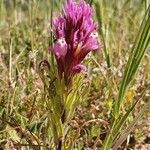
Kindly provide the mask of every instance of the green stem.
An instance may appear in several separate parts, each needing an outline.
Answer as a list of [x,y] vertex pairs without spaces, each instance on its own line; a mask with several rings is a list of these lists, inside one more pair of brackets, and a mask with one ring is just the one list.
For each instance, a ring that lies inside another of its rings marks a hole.
[[113,134],[114,131],[117,120],[118,119],[115,119],[112,124],[112,126],[104,141],[104,143],[102,149],[103,150],[110,150],[111,145],[113,141],[113,136],[114,132]]

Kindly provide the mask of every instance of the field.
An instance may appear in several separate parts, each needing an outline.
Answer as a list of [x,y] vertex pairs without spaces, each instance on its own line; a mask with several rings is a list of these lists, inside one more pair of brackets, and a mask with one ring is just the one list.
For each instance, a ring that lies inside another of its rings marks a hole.
[[60,70],[57,64],[57,56],[52,53],[50,49],[55,43],[53,32],[53,19],[63,13],[65,0],[0,0],[0,150],[56,150],[118,150],[150,150],[150,51],[150,0],[85,0],[90,6],[94,8],[93,18],[98,25],[97,34],[102,47],[89,53],[82,62],[86,67],[86,71],[74,75],[69,78],[69,73],[63,78],[64,74],[60,75]]

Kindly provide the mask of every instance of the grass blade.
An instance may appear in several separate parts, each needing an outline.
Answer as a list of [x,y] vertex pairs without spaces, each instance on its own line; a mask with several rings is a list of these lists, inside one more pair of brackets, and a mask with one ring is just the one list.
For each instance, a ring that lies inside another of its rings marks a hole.
[[108,50],[107,49],[106,42],[104,34],[102,30],[103,25],[103,21],[102,8],[103,8],[102,3],[99,2],[101,1],[95,1],[94,3],[96,11],[96,16],[98,20],[99,28],[99,34],[101,35],[103,44],[103,48],[106,61],[108,69],[109,67],[110,69],[111,63],[110,56]]
[[139,30],[138,36],[137,37],[133,48],[127,64],[125,70],[124,76],[122,81],[121,84],[118,96],[115,102],[114,107],[114,116],[117,117],[118,117],[120,108],[121,108],[122,104],[124,99],[125,93],[128,87],[136,73],[144,55],[149,44],[150,34],[150,5],[147,11],[143,20],[143,22]]
[[[119,90],[118,96],[114,104],[113,112],[114,118],[114,119],[112,123],[110,131],[107,135],[104,141],[103,148],[102,146],[102,150],[107,150],[111,148],[113,140],[115,139],[114,134],[114,133],[116,130],[116,126],[118,123],[119,116],[121,111],[120,110],[121,107],[123,103],[125,94],[128,88],[130,83],[132,82],[144,55],[149,44],[150,34],[150,4],[145,15],[138,34],[136,39],[131,53],[126,66],[123,79]],[[127,118],[130,113],[135,106],[135,104],[132,109],[131,107],[131,111],[129,110],[126,115],[122,118],[124,123],[125,120],[126,121]],[[117,127],[118,131],[121,129],[122,125],[122,123]]]
[[114,142],[115,144],[112,149],[113,150],[117,150],[120,145],[124,142],[127,137],[135,128],[135,126],[139,120],[143,115],[145,112],[145,111],[149,111],[150,104],[150,100],[146,105],[145,103],[145,107],[144,105],[141,111],[140,111],[138,115],[134,118],[133,122],[126,128],[122,134],[119,139],[118,138],[116,142]]

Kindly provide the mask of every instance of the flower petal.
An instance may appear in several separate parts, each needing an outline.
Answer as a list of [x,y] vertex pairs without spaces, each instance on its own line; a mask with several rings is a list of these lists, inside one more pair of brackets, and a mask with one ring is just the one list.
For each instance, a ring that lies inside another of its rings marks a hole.
[[65,40],[63,39],[65,38],[60,38],[62,39],[58,39],[54,45],[53,51],[56,56],[58,59],[61,58],[62,58],[66,55],[67,51],[67,45]]
[[75,66],[72,68],[72,71],[75,73],[80,73],[81,71],[86,72],[87,70],[86,66],[82,65],[83,64],[79,64]]

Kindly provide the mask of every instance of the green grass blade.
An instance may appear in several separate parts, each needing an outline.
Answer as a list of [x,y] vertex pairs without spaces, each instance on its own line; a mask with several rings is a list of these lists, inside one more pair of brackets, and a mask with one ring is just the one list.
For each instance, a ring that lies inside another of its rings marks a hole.
[[129,109],[125,115],[118,124],[119,113],[120,115],[120,109],[123,103],[125,94],[127,90],[129,85],[133,80],[140,63],[141,63],[143,57],[149,44],[149,40],[150,36],[149,34],[150,30],[150,16],[149,18],[150,12],[150,5],[145,15],[138,34],[136,39],[131,53],[126,66],[124,75],[119,91],[118,96],[114,104],[113,112],[114,118],[113,122],[112,123],[110,131],[107,135],[104,141],[104,143],[102,149],[103,150],[107,150],[111,148],[113,140],[114,140],[114,132],[116,136],[117,135],[116,131],[119,132],[125,122],[135,106],[135,105]]
[[106,42],[104,34],[102,30],[103,25],[103,21],[102,8],[103,8],[102,3],[99,2],[101,1],[95,1],[94,3],[96,11],[96,16],[98,20],[99,27],[99,31],[98,31],[102,38],[103,46],[104,54],[108,68],[110,68],[111,64],[110,56],[108,50],[107,49]]
[[145,107],[144,105],[142,109],[139,113],[138,115],[137,113],[137,115],[132,122],[124,131],[120,137],[119,140],[118,138],[116,142],[113,143],[115,143],[112,149],[113,150],[117,150],[119,146],[123,143],[129,134],[134,130],[135,126],[140,119],[146,111],[149,111],[150,104],[150,100],[146,105],[145,103]]
[[150,5],[149,7],[146,14],[145,15],[143,22],[139,30],[139,32],[134,45],[132,52],[130,56],[127,64],[125,70],[124,76],[122,81],[121,84],[118,96],[116,100],[114,106],[115,104],[114,111],[114,116],[117,117],[118,117],[120,108],[121,108],[122,104],[124,99],[125,93],[135,74],[138,69],[139,65],[141,62],[144,55],[149,44],[150,32],[150,16],[149,18],[150,12]]
[[130,114],[132,113],[138,102],[142,100],[147,90],[149,90],[150,86],[146,88],[143,92],[141,98],[136,101],[131,107],[131,108],[128,109],[124,116],[120,119],[117,120],[120,120],[116,123],[115,128],[113,132],[114,141],[116,137],[117,139],[117,136],[126,122],[127,121]]

